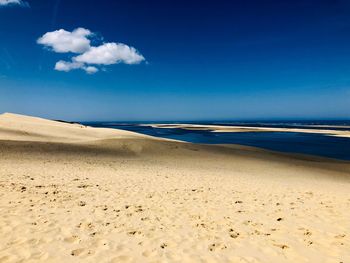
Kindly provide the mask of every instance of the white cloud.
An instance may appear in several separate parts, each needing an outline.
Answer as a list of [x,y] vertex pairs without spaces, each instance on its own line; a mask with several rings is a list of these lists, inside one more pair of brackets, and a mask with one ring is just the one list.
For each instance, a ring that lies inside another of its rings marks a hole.
[[78,53],[82,53],[90,49],[90,40],[87,38],[93,34],[89,30],[82,28],[78,28],[70,32],[62,29],[51,32],[48,32],[38,39],[36,43],[41,44],[51,48],[58,53],[65,53],[69,52]]
[[145,60],[143,56],[134,48],[120,43],[106,43],[96,47],[92,47],[84,53],[78,56],[73,58],[74,61],[79,62],[90,64],[97,64],[108,65],[120,63],[131,64],[138,64],[144,60]]
[[69,62],[61,60],[55,64],[55,70],[59,71],[63,71],[66,72],[70,71],[74,69],[78,69],[83,67],[84,65],[83,63],[75,62]]
[[145,59],[136,49],[125,44],[112,42],[110,43],[104,43],[98,46],[91,46],[89,37],[93,36],[93,34],[90,30],[82,28],[78,28],[70,32],[62,29],[51,32],[48,32],[38,39],[36,42],[52,49],[52,51],[59,53],[66,53],[71,52],[81,54],[71,58],[73,59],[70,61],[65,61],[61,60],[56,63],[55,70],[67,72],[76,69],[80,69],[85,70],[86,73],[93,74],[99,71],[97,67],[92,65],[108,65],[121,63],[130,64],[138,64],[145,60]]
[[2,6],[17,5],[24,7],[29,7],[29,4],[27,2],[20,0],[0,0],[0,7]]
[[60,71],[68,72],[75,69],[81,69],[85,71],[86,73],[91,74],[98,72],[98,70],[96,67],[92,66],[85,66],[84,63],[76,62],[69,62],[61,60],[55,64],[55,70]]
[[92,66],[88,66],[83,68],[88,74],[93,74],[99,71],[98,70],[96,67]]

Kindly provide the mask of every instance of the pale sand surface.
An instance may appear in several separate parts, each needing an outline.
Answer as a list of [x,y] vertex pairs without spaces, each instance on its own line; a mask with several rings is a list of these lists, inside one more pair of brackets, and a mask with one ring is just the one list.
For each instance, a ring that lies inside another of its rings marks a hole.
[[339,162],[326,159],[274,153],[253,148],[237,146],[207,146],[161,140],[125,131],[92,128],[9,114],[0,116],[0,262],[339,262],[350,262],[350,162]]
[[0,140],[32,141],[59,142],[59,143],[66,142],[83,142],[111,138],[132,138],[136,137],[139,138],[143,137],[146,138],[147,136],[131,132],[120,130],[100,128],[98,129],[78,124],[72,124],[61,122],[48,120],[40,118],[26,116],[8,113],[0,115]]
[[350,130],[333,130],[330,128],[337,128],[341,127],[344,128],[348,128],[348,126],[308,126],[311,127],[317,127],[321,129],[293,128],[286,128],[264,127],[235,126],[212,125],[190,124],[151,124],[150,126],[158,128],[179,128],[189,130],[206,130],[214,132],[297,132],[304,133],[323,134],[336,137],[345,137],[350,138]]

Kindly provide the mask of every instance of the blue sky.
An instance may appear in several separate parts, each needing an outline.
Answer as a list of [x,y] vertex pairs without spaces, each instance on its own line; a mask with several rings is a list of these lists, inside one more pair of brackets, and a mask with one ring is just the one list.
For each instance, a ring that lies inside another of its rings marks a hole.
[[[350,2],[345,0],[301,0],[285,1],[281,0],[211,1],[169,1],[45,0],[0,0],[0,2],[16,2],[0,6],[0,112],[13,112],[50,118],[81,121],[104,120],[197,120],[286,119],[350,119]],[[76,37],[72,32],[81,27],[89,32],[78,46],[69,45],[65,52],[58,48],[68,44],[61,39]],[[111,59],[100,57],[108,51]],[[60,67],[56,63],[60,61],[67,63]]]

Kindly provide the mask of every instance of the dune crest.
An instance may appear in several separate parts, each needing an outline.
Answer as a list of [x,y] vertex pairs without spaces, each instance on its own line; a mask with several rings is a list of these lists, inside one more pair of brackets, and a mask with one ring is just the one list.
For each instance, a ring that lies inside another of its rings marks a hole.
[[57,121],[49,120],[41,118],[10,113],[5,113],[0,115],[0,138],[3,140],[39,141],[56,142],[79,142],[113,138],[127,138],[146,137],[136,133],[114,129],[94,128],[78,124],[74,124]]

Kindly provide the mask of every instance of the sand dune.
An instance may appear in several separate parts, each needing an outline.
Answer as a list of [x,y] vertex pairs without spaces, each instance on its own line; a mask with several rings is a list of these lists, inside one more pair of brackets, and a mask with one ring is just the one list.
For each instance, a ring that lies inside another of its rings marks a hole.
[[76,142],[89,141],[110,138],[120,138],[122,137],[137,138],[148,137],[143,135],[131,132],[120,130],[102,128],[98,129],[78,124],[72,124],[49,120],[40,118],[9,113],[0,114],[0,136],[1,140],[35,141],[60,142]]
[[248,147],[234,146],[205,146],[159,139],[130,132],[108,129],[100,129],[11,114],[0,115],[0,262],[350,262],[350,163],[297,155],[280,154]]

